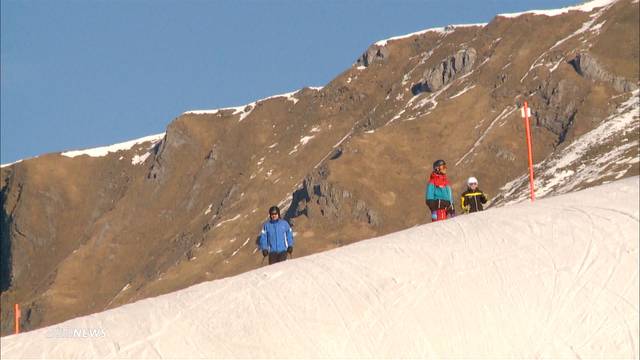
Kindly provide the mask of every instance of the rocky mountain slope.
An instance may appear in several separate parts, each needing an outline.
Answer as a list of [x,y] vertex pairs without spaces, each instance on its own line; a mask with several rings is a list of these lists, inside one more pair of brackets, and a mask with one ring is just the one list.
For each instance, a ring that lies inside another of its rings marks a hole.
[[[294,228],[297,244],[294,256],[302,256],[428,222],[423,189],[433,161],[443,157],[448,163],[455,194],[462,192],[466,177],[474,175],[497,204],[525,198],[527,164],[523,122],[516,109],[526,99],[532,107],[534,158],[545,195],[591,186],[616,178],[638,175],[639,4],[637,0],[596,1],[570,9],[496,16],[490,23],[432,29],[379,42],[370,46],[352,66],[322,88],[308,88],[234,108],[185,112],[169,124],[166,133],[113,147],[85,151],[49,154],[3,167],[0,174],[1,274],[2,335],[11,331],[13,302],[23,306],[22,328],[29,330],[210,280],[237,274],[263,265],[253,245],[269,205],[280,204]],[[569,186],[546,186],[563,183],[576,178]]]

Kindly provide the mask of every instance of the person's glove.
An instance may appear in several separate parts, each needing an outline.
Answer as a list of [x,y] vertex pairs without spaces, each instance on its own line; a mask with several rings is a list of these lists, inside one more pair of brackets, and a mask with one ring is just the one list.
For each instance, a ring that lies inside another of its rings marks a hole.
[[454,217],[456,215],[454,206],[453,205],[452,203],[447,209],[448,210],[446,210],[450,217]]
[[290,245],[287,249],[287,253],[291,254],[293,250],[293,247],[291,246]]
[[266,257],[269,253],[269,251],[265,249],[263,249],[262,252],[263,257]]

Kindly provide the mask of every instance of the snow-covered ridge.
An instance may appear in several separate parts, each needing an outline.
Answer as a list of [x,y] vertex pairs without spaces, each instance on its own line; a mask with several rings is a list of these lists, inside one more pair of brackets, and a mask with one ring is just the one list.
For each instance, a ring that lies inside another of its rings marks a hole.
[[381,46],[386,46],[389,41],[399,40],[423,34],[430,32],[434,32],[444,34],[446,34],[453,31],[457,28],[472,27],[484,27],[488,23],[477,23],[475,24],[462,24],[450,25],[443,27],[438,27],[430,28],[407,34],[393,37],[386,39],[377,41],[374,45]]
[[1,358],[157,358],[414,358],[551,359],[568,358],[589,359],[636,358],[639,339],[638,235],[639,215],[639,177],[635,177],[561,196],[490,210],[417,227],[215,281],[205,282],[182,290],[22,334],[0,338]]
[[[498,14],[499,17],[514,18],[526,14],[553,16],[564,14],[570,11],[576,11],[589,12],[597,8],[607,6],[619,0],[593,0],[580,5],[579,5],[557,9],[541,10],[531,10],[522,12]],[[389,41],[399,40],[431,32],[446,34],[452,32],[457,28],[470,27],[483,27],[487,25],[487,23],[478,23],[474,24],[462,24],[450,25],[443,27],[438,27],[430,28],[407,34],[393,37],[375,42],[374,45],[381,46],[386,46]]]
[[619,0],[594,0],[582,4],[558,9],[540,10],[532,10],[521,12],[516,13],[512,13],[498,14],[497,16],[501,17],[512,18],[527,14],[554,16],[560,15],[573,11],[590,12],[597,8],[607,6]]
[[11,166],[18,163],[22,162],[24,160],[18,160],[10,163],[2,164],[1,163],[0,168],[3,168]]
[[[188,114],[202,115],[205,114],[216,114],[221,111],[227,111],[231,110],[235,111],[230,115],[236,115],[241,113],[245,113],[245,118],[253,109],[259,103],[271,99],[283,97],[295,104],[300,100],[294,96],[302,90],[297,90],[292,92],[270,96],[266,98],[260,99],[250,103],[243,105],[234,107],[220,108],[216,109],[196,110],[190,110],[183,113],[183,115]],[[312,90],[318,91],[322,89],[322,87],[307,87]],[[246,107],[250,107],[250,109],[245,112]],[[241,121],[243,118],[241,114],[241,116]]]
[[87,155],[91,157],[102,157],[108,155],[109,153],[116,152],[124,150],[128,150],[135,146],[135,145],[150,142],[156,143],[164,138],[165,132],[160,134],[152,135],[129,141],[112,145],[82,150],[69,151],[61,153],[62,156],[71,157],[71,158],[83,155]]

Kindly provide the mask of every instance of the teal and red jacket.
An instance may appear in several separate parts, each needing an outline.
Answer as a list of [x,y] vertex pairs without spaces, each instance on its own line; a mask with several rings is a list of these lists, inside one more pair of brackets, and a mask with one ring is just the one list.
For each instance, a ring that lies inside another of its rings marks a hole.
[[453,203],[452,190],[445,174],[441,174],[433,172],[430,177],[428,184],[427,184],[425,197],[427,206],[433,211],[440,209],[446,209]]

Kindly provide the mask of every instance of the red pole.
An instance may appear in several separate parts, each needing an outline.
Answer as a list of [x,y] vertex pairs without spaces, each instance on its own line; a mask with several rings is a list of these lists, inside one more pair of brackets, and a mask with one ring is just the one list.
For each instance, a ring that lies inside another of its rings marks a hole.
[[534,177],[532,155],[532,148],[530,127],[529,114],[529,110],[527,102],[525,100],[523,109],[525,121],[526,136],[528,152],[529,177],[530,181],[530,191],[531,201],[533,202],[535,198],[534,191]]
[[19,304],[16,303],[14,306],[15,314],[15,334],[18,334],[20,330],[19,320],[21,316],[20,311]]

